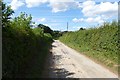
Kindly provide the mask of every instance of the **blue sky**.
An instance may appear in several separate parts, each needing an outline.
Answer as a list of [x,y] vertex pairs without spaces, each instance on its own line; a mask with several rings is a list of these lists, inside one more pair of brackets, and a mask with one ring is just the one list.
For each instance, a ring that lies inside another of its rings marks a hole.
[[87,0],[80,3],[80,1],[78,0],[64,0],[64,2],[60,2],[60,0],[4,0],[5,3],[12,6],[12,8],[15,12],[16,13],[12,16],[17,16],[21,13],[19,12],[24,12],[28,14],[31,14],[33,18],[33,21],[37,24],[44,24],[48,26],[52,29],[55,30],[59,30],[64,31],[66,30],[67,22],[69,23],[69,31],[71,31],[80,30],[78,29],[82,27],[84,28],[88,28],[93,27],[99,24],[103,24],[103,22],[107,21],[111,22],[113,20],[117,20],[118,16],[118,0],[107,0],[103,2],[92,0]]

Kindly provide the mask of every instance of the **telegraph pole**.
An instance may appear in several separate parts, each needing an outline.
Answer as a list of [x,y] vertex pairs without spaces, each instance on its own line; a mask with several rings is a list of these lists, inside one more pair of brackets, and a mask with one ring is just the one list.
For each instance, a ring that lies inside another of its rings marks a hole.
[[68,30],[68,21],[67,23],[67,32]]

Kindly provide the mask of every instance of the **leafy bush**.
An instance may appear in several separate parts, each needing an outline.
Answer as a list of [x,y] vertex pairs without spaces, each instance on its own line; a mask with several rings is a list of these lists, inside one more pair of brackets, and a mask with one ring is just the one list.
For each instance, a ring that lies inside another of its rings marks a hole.
[[[2,40],[3,44],[2,48],[3,54],[2,56],[3,60],[2,74],[3,78],[7,78],[5,77],[12,78],[21,77],[25,77],[29,74],[32,74],[32,76],[36,75],[40,76],[41,72],[42,72],[43,66],[45,59],[50,47],[52,40],[52,36],[49,34],[44,33],[42,29],[38,28],[36,28],[32,29],[31,27],[32,19],[31,15],[28,15],[24,13],[21,13],[20,16],[17,17],[11,20],[9,20],[9,27],[7,26],[8,24],[7,20],[5,20],[3,26],[4,26],[2,30]],[[33,66],[37,66],[38,65],[39,69],[35,69],[37,68]],[[34,67],[34,70],[31,68]],[[9,11],[8,9],[7,11]],[[38,64],[36,64],[37,62]],[[30,71],[31,69],[31,73]]]
[[105,24],[98,28],[93,28],[85,30],[82,30],[74,32],[70,32],[63,34],[63,36],[59,38],[62,42],[75,49],[81,52],[82,52],[87,55],[103,63],[108,66],[114,68],[117,72],[117,67],[114,66],[117,65],[118,65],[118,22],[114,21],[111,23],[103,23]]

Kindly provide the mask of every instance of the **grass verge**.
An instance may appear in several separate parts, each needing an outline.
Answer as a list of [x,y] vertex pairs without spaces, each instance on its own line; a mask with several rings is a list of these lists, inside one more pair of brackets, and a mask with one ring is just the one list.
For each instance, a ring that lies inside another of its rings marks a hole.
[[111,23],[106,23],[100,27],[98,28],[93,28],[85,30],[81,30],[73,32],[68,32],[64,34],[63,35],[63,36],[59,38],[61,42],[65,43],[65,44],[74,49],[80,52],[89,57],[102,64],[106,67],[110,69],[112,71],[116,73],[118,72],[118,27],[117,25],[118,23],[114,21]]

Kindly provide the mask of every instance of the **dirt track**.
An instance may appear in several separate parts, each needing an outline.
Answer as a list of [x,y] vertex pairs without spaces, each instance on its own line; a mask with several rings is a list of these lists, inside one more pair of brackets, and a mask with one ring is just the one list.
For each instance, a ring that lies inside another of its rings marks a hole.
[[50,66],[50,68],[46,70],[49,71],[45,73],[48,73],[49,77],[50,78],[118,78],[118,76],[111,72],[107,69],[96,63],[85,56],[66,46],[64,44],[57,40],[55,40],[52,45],[52,48],[48,61],[46,62],[50,63],[46,65],[47,67]]

